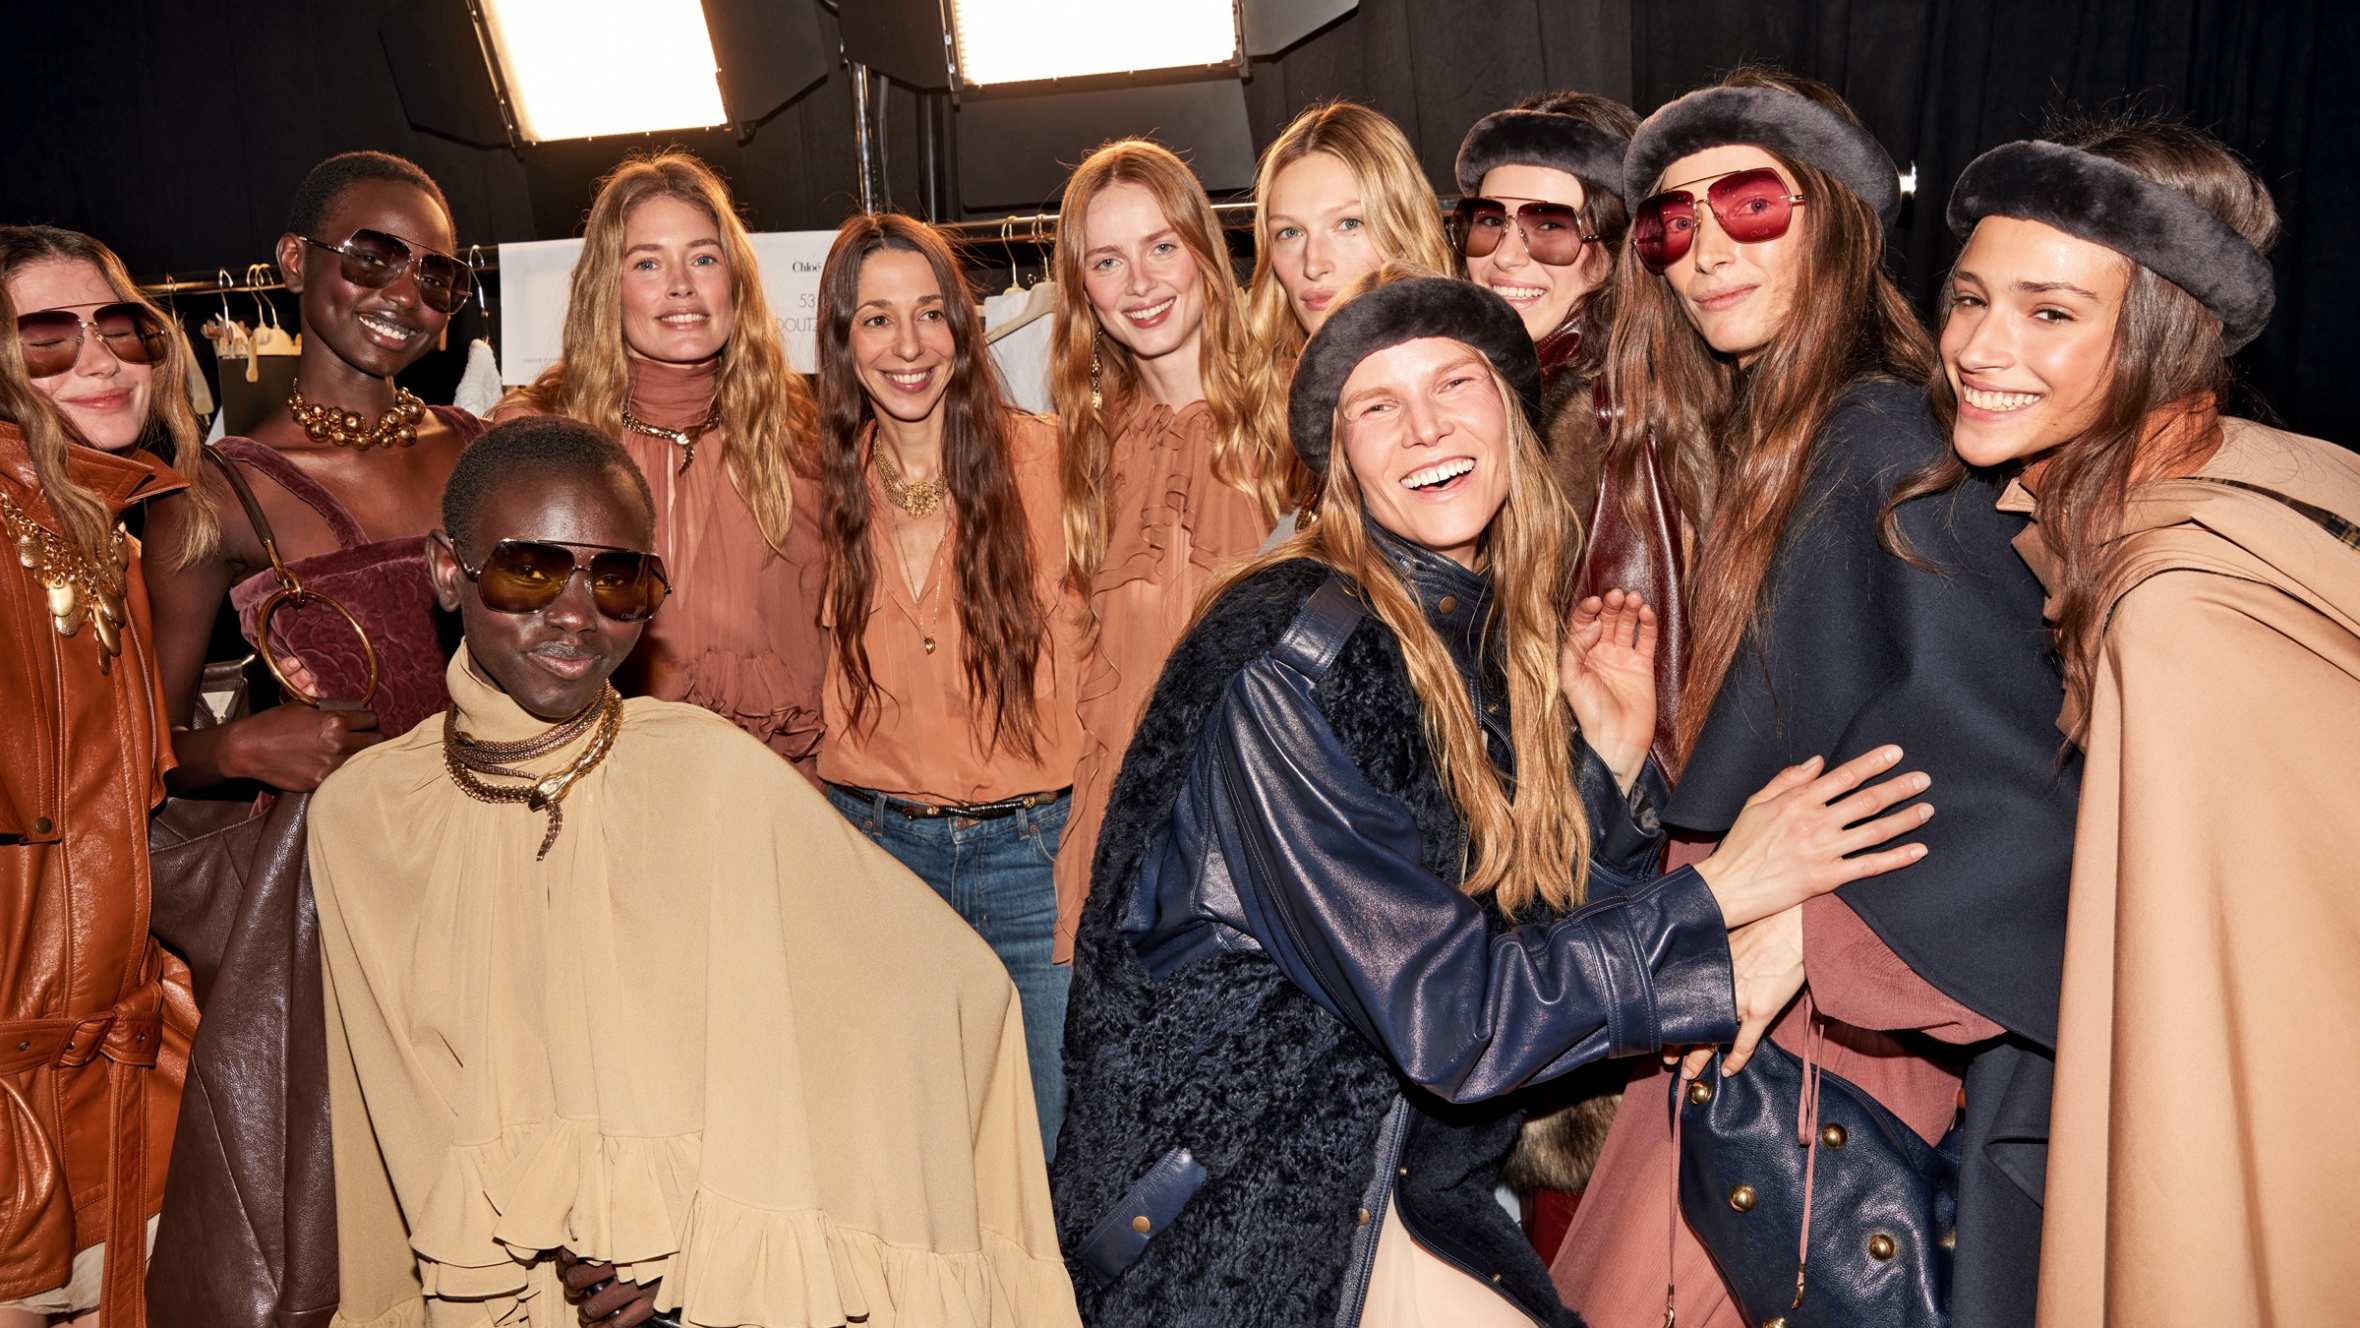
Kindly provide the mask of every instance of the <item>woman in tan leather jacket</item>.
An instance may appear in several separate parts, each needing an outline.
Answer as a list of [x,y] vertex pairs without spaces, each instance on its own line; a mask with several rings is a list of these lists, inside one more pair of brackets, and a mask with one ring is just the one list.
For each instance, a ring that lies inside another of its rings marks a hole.
[[[0,527],[12,554],[0,567],[0,851],[0,1127],[0,1328],[29,1328],[68,1315],[73,1323],[140,1328],[144,1258],[107,1259],[108,1250],[143,1250],[160,1201],[195,1008],[186,968],[151,939],[146,822],[172,763],[135,544],[118,521],[129,505],[183,487],[179,476],[135,447],[155,424],[191,457],[197,438],[180,390],[181,345],[103,249],[76,235],[91,255],[13,266],[0,289]],[[0,228],[0,248],[26,232]]]

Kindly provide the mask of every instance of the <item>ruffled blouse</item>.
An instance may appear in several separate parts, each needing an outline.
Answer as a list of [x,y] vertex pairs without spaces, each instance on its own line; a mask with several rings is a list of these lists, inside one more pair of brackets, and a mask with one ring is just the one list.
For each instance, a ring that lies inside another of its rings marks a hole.
[[[1055,1237],[1013,986],[982,940],[761,747],[703,709],[642,698],[627,701],[616,745],[563,799],[563,827],[543,860],[541,813],[467,798],[444,771],[439,722],[357,755],[314,796],[310,845],[324,962],[344,1328],[574,1324],[549,1250],[562,1246],[660,1286],[657,1303],[697,1325],[796,1324],[974,1328],[1078,1322]],[[463,648],[447,674],[460,729],[486,741],[517,741],[545,728],[473,672]],[[521,767],[544,775],[572,761],[587,738]]]
[[1055,869],[1058,900],[1054,958],[1062,964],[1070,959],[1100,827],[1123,756],[1170,653],[1179,641],[1215,575],[1233,561],[1254,554],[1272,528],[1256,498],[1213,475],[1213,415],[1202,400],[1175,410],[1142,398],[1125,416],[1112,445],[1107,552],[1090,594],[1098,633],[1077,701],[1083,742],[1072,802]]

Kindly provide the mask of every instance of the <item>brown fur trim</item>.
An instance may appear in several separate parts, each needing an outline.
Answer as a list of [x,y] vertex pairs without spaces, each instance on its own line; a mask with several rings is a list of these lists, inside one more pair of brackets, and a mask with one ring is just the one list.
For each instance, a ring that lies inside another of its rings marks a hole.
[[1554,1082],[1542,1091],[1546,1102],[1536,1101],[1501,1172],[1503,1181],[1521,1194],[1542,1190],[1579,1191],[1587,1185],[1618,1107],[1625,1084],[1625,1073],[1612,1064],[1593,1065]]

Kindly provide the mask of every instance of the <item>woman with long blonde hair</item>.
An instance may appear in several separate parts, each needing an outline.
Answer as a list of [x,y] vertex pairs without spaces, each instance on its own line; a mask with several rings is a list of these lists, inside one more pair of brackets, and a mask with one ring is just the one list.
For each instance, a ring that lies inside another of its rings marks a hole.
[[1826,775],[1809,765],[1777,775],[1714,859],[1658,877],[1653,823],[1651,610],[1620,592],[1582,602],[1562,629],[1574,520],[1550,478],[1529,418],[1540,391],[1531,338],[1503,300],[1457,279],[1403,274],[1345,302],[1306,346],[1290,402],[1291,442],[1322,482],[1322,520],[1227,578],[1177,649],[1142,723],[1101,839],[1096,887],[1083,915],[1065,1044],[1072,1100],[1051,1177],[1062,1239],[1089,1323],[1567,1324],[1573,1321],[1492,1189],[1521,1119],[1509,1095],[1595,1059],[1727,1035],[1735,1027],[1725,929],[1915,858],[1911,845],[1847,858],[1921,822],[1921,809],[1882,814],[1921,786],[1907,778],[1851,793],[1899,757],[1888,747]]
[[623,443],[648,479],[657,501],[659,550],[674,581],[674,599],[626,669],[627,690],[704,706],[731,720],[811,775],[819,746],[825,641],[817,620],[824,570],[819,542],[814,397],[787,361],[781,332],[767,305],[753,248],[724,181],[696,156],[671,151],[627,160],[605,178],[589,213],[564,325],[563,358],[495,410],[495,421],[535,412],[579,418]]
[[0,546],[7,549],[0,579],[0,746],[0,1032],[13,1052],[0,1074],[12,1117],[8,1258],[0,1276],[0,1326],[139,1324],[144,1256],[165,1189],[165,1171],[196,1013],[188,968],[149,935],[152,894],[147,825],[172,761],[142,570],[123,518],[138,502],[182,488],[184,480],[138,446],[154,430],[189,465],[199,441],[185,398],[185,363],[167,319],[136,291],[111,252],[90,237],[46,227],[0,227]]
[[1242,312],[1221,229],[1200,183],[1179,158],[1155,143],[1131,138],[1103,145],[1078,166],[1066,187],[1053,262],[1060,296],[1054,327],[1053,393],[1064,432],[1064,520],[1069,578],[1089,598],[1094,644],[1078,702],[1084,740],[1070,819],[1059,851],[1057,960],[1068,960],[1105,804],[1149,691],[1214,574],[1261,545],[1286,497],[1283,442],[1250,428]]
[[[1432,190],[1403,131],[1390,118],[1358,103],[1340,100],[1312,105],[1297,115],[1261,155],[1254,192],[1255,262],[1244,300],[1249,353],[1246,362],[1253,403],[1250,428],[1281,441],[1287,436],[1286,406],[1293,368],[1306,341],[1353,285],[1386,263],[1402,263],[1436,272],[1450,272],[1455,263]],[[1311,475],[1289,456],[1290,509],[1312,498]]]

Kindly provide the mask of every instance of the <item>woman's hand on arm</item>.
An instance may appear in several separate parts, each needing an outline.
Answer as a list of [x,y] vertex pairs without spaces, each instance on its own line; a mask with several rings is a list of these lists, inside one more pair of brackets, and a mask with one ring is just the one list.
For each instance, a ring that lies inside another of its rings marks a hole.
[[[1732,976],[1740,1028],[1721,1067],[1724,1076],[1742,1069],[1767,1031],[1800,991],[1805,981],[1803,908],[1796,906],[1736,929],[1730,937]],[[1689,1051],[1681,1073],[1685,1079],[1700,1074],[1712,1056],[1712,1048]]]
[[1819,756],[1782,771],[1749,800],[1713,855],[1697,865],[1733,931],[1852,881],[1892,871],[1924,857],[1925,846],[1915,843],[1864,853],[1923,824],[1933,814],[1932,804],[1918,803],[1894,812],[1889,810],[1929,788],[1931,779],[1919,771],[1900,774],[1863,788],[1862,783],[1891,769],[1903,756],[1898,746],[1884,746],[1822,773],[1824,762]]
[[1656,613],[1638,594],[1616,589],[1580,601],[1575,607],[1561,639],[1559,683],[1583,737],[1613,773],[1625,794],[1632,788],[1647,758],[1656,723],[1655,664],[1658,635]]

